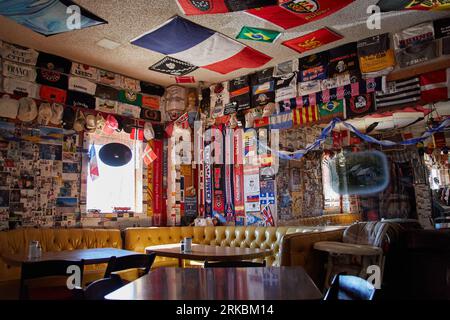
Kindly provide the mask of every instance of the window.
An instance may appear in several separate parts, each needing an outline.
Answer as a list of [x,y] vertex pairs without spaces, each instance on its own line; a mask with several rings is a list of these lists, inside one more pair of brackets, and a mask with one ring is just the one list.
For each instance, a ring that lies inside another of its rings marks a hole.
[[[106,136],[93,134],[85,141],[88,152],[93,145],[95,152],[98,169],[98,177],[91,177],[90,168],[92,160],[88,163],[86,172],[87,176],[87,213],[104,213],[125,212],[142,213],[142,161],[141,152],[143,143],[140,141],[131,140],[127,134],[119,133],[115,133],[112,135]],[[128,153],[131,151],[131,159],[123,165],[117,166],[112,166],[107,163],[105,155],[119,158],[120,154],[118,155],[102,152],[102,148],[108,149],[113,144],[120,144],[127,147]]]

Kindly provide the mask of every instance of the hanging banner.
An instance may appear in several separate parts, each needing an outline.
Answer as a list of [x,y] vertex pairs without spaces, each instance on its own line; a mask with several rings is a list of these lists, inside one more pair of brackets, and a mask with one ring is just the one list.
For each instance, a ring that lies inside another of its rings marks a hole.
[[[153,222],[154,225],[161,225],[162,220],[161,218],[164,213],[164,208],[163,175],[163,140],[152,140],[151,145],[154,151],[157,156],[157,159],[151,163],[152,171],[152,176],[153,184],[152,188],[153,194],[152,208]],[[148,208],[150,205],[150,200],[148,200]],[[148,182],[148,188],[150,185],[150,179]]]

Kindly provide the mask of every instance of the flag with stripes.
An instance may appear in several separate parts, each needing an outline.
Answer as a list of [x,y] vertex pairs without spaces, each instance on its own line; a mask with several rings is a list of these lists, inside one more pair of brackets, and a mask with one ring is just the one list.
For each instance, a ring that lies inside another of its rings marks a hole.
[[319,113],[317,105],[309,105],[311,106],[306,106],[298,107],[293,110],[293,122],[294,126],[303,126],[312,124],[318,122],[320,118],[319,117]]
[[396,106],[415,105],[420,101],[421,95],[420,81],[418,77],[408,79],[388,82],[386,85],[385,91],[376,93],[376,104],[377,108],[392,107]]
[[157,156],[151,147],[150,144],[147,144],[144,151],[143,156],[143,160],[146,165],[149,166],[153,161],[157,159]]
[[92,144],[89,151],[89,170],[90,176],[92,180],[93,181],[99,177],[99,170],[97,158],[95,148],[93,144]]
[[422,103],[431,103],[441,101],[445,101],[450,99],[450,68],[422,74],[420,77],[421,99]]

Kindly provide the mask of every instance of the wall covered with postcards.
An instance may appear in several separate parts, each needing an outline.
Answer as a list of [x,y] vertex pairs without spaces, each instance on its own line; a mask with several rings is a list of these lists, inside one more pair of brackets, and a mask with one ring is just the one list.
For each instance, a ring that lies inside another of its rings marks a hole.
[[[117,225],[123,217],[134,217],[135,221],[147,219],[147,168],[155,158],[144,162],[144,209],[142,213],[122,215],[112,213],[108,216],[95,217],[86,210],[86,177],[82,177],[83,164],[82,159],[87,157],[89,149],[83,142],[83,138],[92,133],[112,134],[120,132],[131,139],[144,140],[144,145],[156,135],[161,136],[156,127],[161,120],[160,98],[164,93],[164,87],[143,82],[110,72],[67,60],[63,58],[4,42],[0,42],[0,199],[0,229],[15,228],[19,226],[71,227],[84,225],[99,226]],[[148,133],[150,129],[153,134],[150,138],[142,132]],[[155,161],[162,164],[162,157]],[[147,148],[146,155],[152,150]]]

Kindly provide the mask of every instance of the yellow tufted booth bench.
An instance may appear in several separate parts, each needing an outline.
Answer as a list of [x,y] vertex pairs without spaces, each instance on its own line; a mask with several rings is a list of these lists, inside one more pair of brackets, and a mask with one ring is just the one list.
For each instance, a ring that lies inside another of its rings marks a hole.
[[[125,231],[125,249],[140,252],[144,252],[146,247],[151,246],[165,244],[178,243],[185,237],[193,237],[193,243],[220,246],[224,246],[250,248],[272,249],[274,253],[273,255],[266,257],[266,266],[280,266],[280,245],[283,238],[286,234],[297,233],[301,232],[307,234],[320,231],[334,229],[343,229],[343,227],[307,227],[303,226],[293,227],[256,227],[208,226],[206,227],[158,227],[136,228],[127,228]],[[168,266],[177,266],[177,260],[172,258],[157,257],[154,264],[155,267]]]
[[[122,240],[120,230],[100,229],[41,229],[23,228],[14,230],[0,232],[0,256],[3,254],[15,254],[27,252],[29,241],[36,240],[40,242],[44,252],[94,248],[105,248],[109,247],[118,248],[122,248]],[[0,257],[0,281],[16,280],[20,278],[20,267],[7,265]],[[105,265],[89,265],[85,267],[85,281],[88,282],[99,278],[103,276]]]

